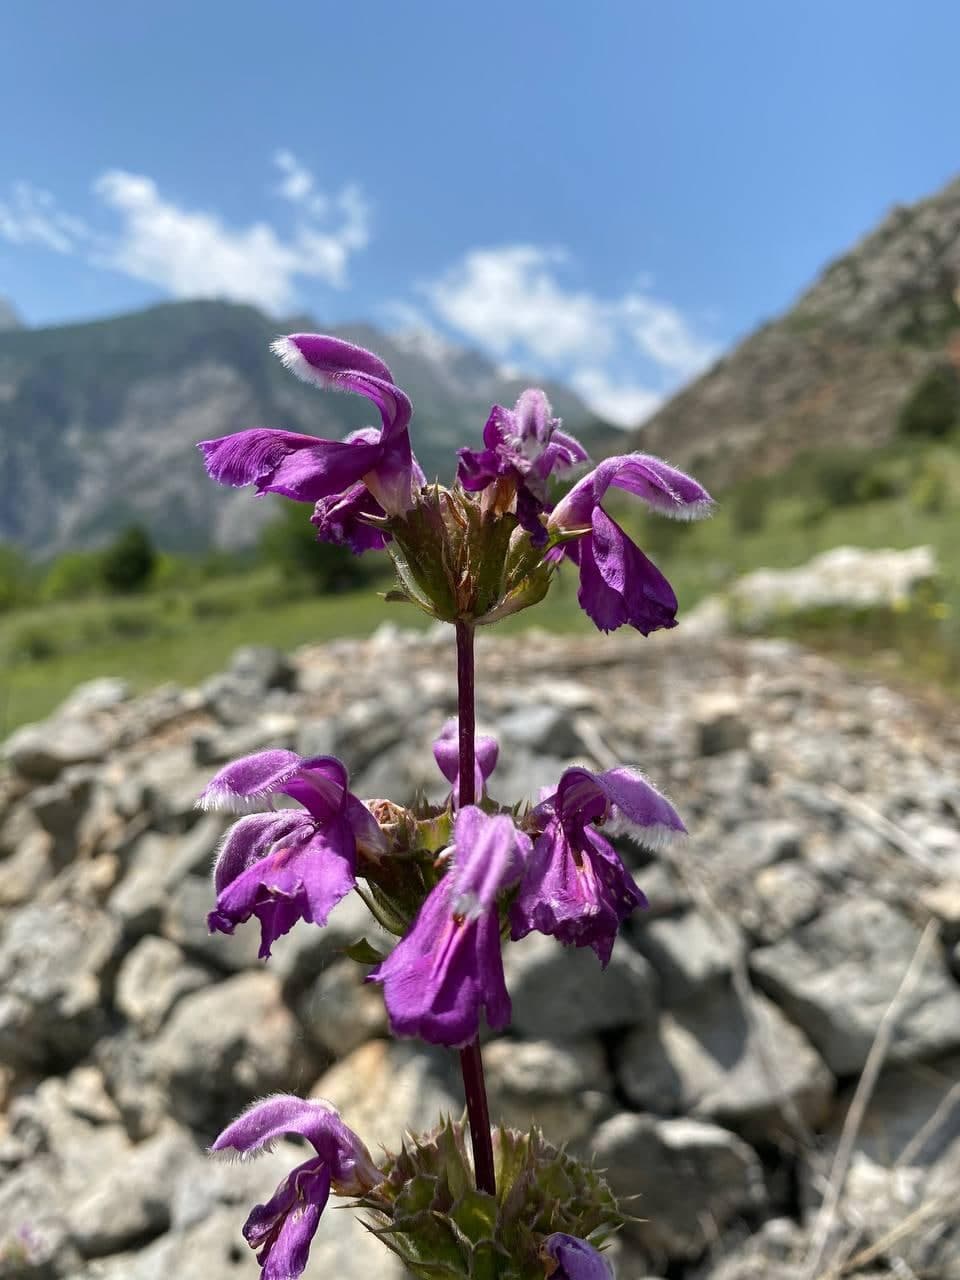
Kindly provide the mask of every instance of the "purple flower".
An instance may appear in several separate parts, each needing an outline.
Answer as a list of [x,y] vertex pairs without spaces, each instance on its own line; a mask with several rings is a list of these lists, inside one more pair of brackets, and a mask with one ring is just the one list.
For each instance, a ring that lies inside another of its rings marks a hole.
[[562,1233],[554,1233],[545,1240],[541,1248],[541,1256],[549,1268],[545,1274],[550,1280],[614,1280],[614,1273],[610,1264],[601,1253],[584,1240]]
[[363,1194],[382,1181],[382,1175],[359,1137],[343,1123],[335,1109],[324,1101],[305,1101],[290,1095],[276,1095],[254,1105],[235,1120],[218,1136],[210,1150],[217,1152],[233,1149],[244,1155],[260,1151],[288,1133],[307,1138],[318,1155],[295,1167],[267,1203],[254,1206],[244,1225],[243,1234],[250,1247],[256,1251],[264,1280],[294,1280],[305,1270],[312,1240],[331,1191],[349,1197]]
[[636,771],[622,766],[596,775],[579,766],[564,771],[555,793],[542,801],[533,814],[543,825],[525,869],[518,894],[510,909],[511,935],[516,941],[534,930],[557,937],[564,944],[593,947],[604,968],[609,961],[619,927],[636,907],[646,905],[646,900],[615,850],[594,825],[612,820],[650,845],[686,829],[670,803]]
[[275,492],[296,500],[312,503],[344,495],[361,480],[376,501],[378,513],[401,514],[413,506],[412,489],[418,470],[412,455],[408,432],[412,409],[409,399],[394,383],[389,367],[371,352],[329,335],[295,334],[274,341],[272,349],[297,376],[320,387],[355,392],[371,400],[380,411],[382,430],[366,429],[341,442],[282,430],[256,428],[200,443],[208,473],[221,483],[238,487],[254,483],[258,494]]
[[428,896],[408,933],[368,977],[382,983],[392,1031],[399,1036],[415,1036],[432,1043],[462,1048],[477,1035],[481,1010],[491,1028],[501,1029],[510,1021],[511,1007],[503,974],[497,894],[518,879],[529,850],[529,841],[505,815],[489,816],[473,805],[460,809],[455,822],[451,867]]
[[236,808],[280,794],[294,798],[304,810],[287,809],[243,817],[227,831],[216,860],[213,876],[218,906],[207,916],[210,932],[232,933],[236,925],[256,915],[261,927],[260,957],[268,958],[273,943],[300,919],[322,925],[337,902],[354,887],[358,847],[375,857],[385,849],[385,839],[371,812],[347,789],[348,777],[344,764],[332,757],[304,759],[289,751],[273,750],[246,757],[225,767],[210,781],[199,802],[203,808]]
[[[436,762],[444,776],[452,784],[452,795],[455,807],[459,804],[459,755],[458,722],[455,717],[446,722],[433,744],[433,751]],[[486,781],[496,766],[500,749],[496,739],[488,735],[475,736],[475,772],[474,795],[479,798],[484,793]]]
[[548,509],[547,480],[553,472],[562,472],[587,459],[587,453],[576,440],[558,429],[560,420],[552,417],[549,402],[541,390],[531,388],[522,393],[512,411],[498,405],[493,406],[482,436],[487,447],[479,452],[464,448],[459,450],[458,478],[463,488],[469,491],[482,490],[502,479],[512,480],[516,493],[516,510],[519,522],[529,532],[535,544],[543,544],[548,537],[539,516]]
[[600,630],[611,631],[626,623],[647,636],[651,631],[676,626],[677,599],[668,581],[600,505],[610,485],[631,492],[658,513],[686,521],[708,515],[713,504],[708,494],[695,480],[658,459],[640,453],[607,458],[574,486],[549,515],[548,527],[553,532],[565,533],[583,529],[582,535],[564,543],[562,552],[579,565],[580,574],[578,601]]

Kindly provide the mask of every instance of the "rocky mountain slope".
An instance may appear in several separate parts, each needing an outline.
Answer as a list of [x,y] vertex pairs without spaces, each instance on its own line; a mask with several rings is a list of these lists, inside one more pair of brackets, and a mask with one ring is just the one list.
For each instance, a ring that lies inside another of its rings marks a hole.
[[[96,543],[133,518],[146,524],[162,546],[173,549],[249,543],[272,504],[254,505],[209,483],[193,447],[195,441],[256,425],[282,427],[336,438],[371,421],[375,411],[358,397],[322,395],[288,374],[267,349],[277,332],[318,326],[304,316],[277,323],[253,308],[218,302],[172,303],[97,322],[42,329],[0,328],[0,469],[4,477],[0,537],[42,554]],[[500,377],[494,366],[475,353],[394,340],[368,326],[351,326],[333,332],[374,349],[384,357],[415,404],[414,447],[429,475],[452,476],[455,447],[478,439],[493,401],[512,404],[523,385]],[[598,421],[574,394],[558,386],[547,386],[556,411],[590,448],[605,444],[616,430]]]
[[[502,741],[491,793],[509,803],[555,782],[566,761],[637,762],[673,797],[691,829],[687,842],[662,854],[623,845],[651,904],[628,925],[604,974],[592,955],[535,935],[507,949],[514,1024],[484,1050],[495,1114],[592,1153],[637,1214],[618,1243],[619,1280],[820,1280],[841,1275],[955,1280],[960,1273],[960,1103],[960,742],[956,720],[778,641],[727,642],[691,629],[656,638],[565,639],[532,632],[479,645],[479,724]],[[163,689],[134,700],[117,680],[81,688],[49,723],[20,730],[7,743],[0,792],[0,1280],[255,1280],[258,1265],[239,1234],[244,1215],[303,1156],[285,1147],[258,1163],[213,1164],[202,1151],[220,1125],[255,1096],[289,1088],[330,1098],[375,1148],[461,1104],[452,1057],[387,1039],[380,992],[362,984],[363,969],[337,951],[372,926],[358,898],[346,899],[325,929],[298,926],[263,964],[251,925],[230,938],[205,932],[210,857],[225,822],[194,809],[196,796],[222,760],[270,745],[344,756],[358,794],[406,799],[419,787],[443,795],[428,744],[456,704],[449,634],[408,635],[386,626],[374,638],[307,649],[293,658],[250,648],[200,690]],[[324,1214],[308,1275],[400,1280],[399,1270],[343,1209]],[[855,1087],[885,1022],[890,1034],[845,1160],[834,1164]]]
[[21,328],[22,326],[19,316],[12,304],[4,298],[0,297],[0,331]]
[[838,444],[869,446],[888,440],[895,430],[898,410],[930,367],[941,362],[960,369],[960,177],[931,198],[894,209],[873,233],[827,267],[816,283],[783,316],[763,326],[672,400],[634,435],[634,446],[668,457],[718,489],[750,472],[776,470],[802,450]]

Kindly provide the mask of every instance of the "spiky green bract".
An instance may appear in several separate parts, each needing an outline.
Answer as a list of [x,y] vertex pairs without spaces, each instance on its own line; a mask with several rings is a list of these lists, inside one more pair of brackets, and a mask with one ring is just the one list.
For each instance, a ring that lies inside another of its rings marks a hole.
[[412,509],[387,522],[392,541],[387,545],[399,578],[399,589],[388,594],[388,599],[409,601],[437,619],[450,622],[468,619],[481,623],[493,622],[538,602],[548,591],[554,565],[543,560],[543,550],[533,546],[528,534],[518,526],[516,514],[483,504],[478,497],[436,486],[421,490]]
[[371,1215],[365,1225],[399,1256],[413,1275],[428,1280],[544,1280],[544,1265],[540,1255],[542,1242],[554,1232],[564,1232],[600,1247],[625,1221],[612,1193],[599,1173],[546,1142],[538,1130],[523,1133],[501,1127],[493,1131],[497,1197],[476,1190],[467,1149],[465,1123],[444,1119],[435,1131],[422,1136],[410,1135],[399,1154],[383,1160],[384,1181],[356,1203]]

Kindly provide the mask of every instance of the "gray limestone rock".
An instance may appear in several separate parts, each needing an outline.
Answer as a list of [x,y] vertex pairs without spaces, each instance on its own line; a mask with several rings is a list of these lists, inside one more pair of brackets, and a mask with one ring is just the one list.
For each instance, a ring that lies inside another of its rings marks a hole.
[[115,998],[118,1009],[146,1036],[154,1034],[160,1027],[171,1009],[180,998],[211,982],[211,975],[206,969],[187,960],[184,954],[175,944],[164,938],[149,936],[141,939],[124,960],[117,975]]
[[[790,1019],[807,1034],[834,1073],[842,1077],[859,1071],[863,1066],[881,1020],[896,993],[918,945],[920,933],[906,917],[883,902],[857,899],[843,902],[776,945],[756,951],[751,957],[751,968],[759,985],[782,1007]],[[935,953],[928,961],[898,1019],[891,1044],[890,1057],[893,1062],[927,1058],[960,1047],[960,990],[946,972],[942,956]]]
[[0,1180],[0,1280],[56,1280],[67,1276],[80,1265],[80,1257],[71,1239],[69,1227],[64,1212],[64,1194],[51,1158],[45,1157],[17,1170]]
[[65,720],[25,725],[13,733],[3,745],[3,757],[12,768],[23,777],[40,782],[52,781],[66,768],[71,765],[102,760],[113,746],[111,738],[105,731],[84,720]]
[[233,934],[211,933],[207,925],[207,916],[215,904],[214,890],[209,879],[189,874],[171,889],[161,888],[163,908],[162,934],[192,957],[214,966],[222,971],[236,971],[263,966],[263,961],[259,959],[260,929],[258,921],[252,919],[238,926]]
[[164,1231],[171,1222],[170,1204],[172,1187],[185,1162],[197,1153],[197,1147],[187,1133],[174,1124],[168,1124],[160,1132],[130,1150],[125,1158],[98,1170],[82,1193],[71,1201],[68,1214],[73,1240],[85,1257],[94,1257],[114,1253]]
[[168,895],[166,884],[167,871],[177,846],[177,837],[147,830],[136,842],[129,855],[127,866],[122,878],[109,897],[107,905],[110,912],[119,919],[128,938],[135,938],[158,931]]
[[700,755],[707,756],[744,748],[749,745],[750,728],[744,716],[744,711],[741,701],[734,694],[710,692],[700,696],[694,708],[694,721],[697,749]]
[[396,1152],[406,1130],[422,1131],[434,1128],[442,1113],[459,1117],[463,1109],[462,1088],[452,1056],[436,1051],[427,1051],[417,1043],[374,1040],[368,1042],[328,1069],[315,1083],[310,1096],[325,1099],[337,1107],[347,1124],[362,1136],[371,1153],[383,1146]]
[[563,947],[553,938],[534,933],[508,949],[505,964],[508,988],[513,1001],[513,1026],[520,1035],[535,1038],[575,1039],[605,1030],[651,1024],[656,1015],[658,982],[650,964],[621,940],[616,945],[608,968],[602,971],[595,954],[588,948]]
[[[824,1119],[832,1096],[834,1080],[819,1056],[799,1030],[790,1024],[772,1003],[755,994],[746,1013],[731,989],[724,987],[662,1015],[652,1061],[674,1085],[673,1108],[733,1128],[751,1139],[772,1138],[795,1129],[795,1114],[805,1125],[815,1125]],[[622,1048],[620,1077],[626,1096],[643,1108],[651,1102],[651,1033],[638,1032],[630,1036]]]
[[79,1060],[106,1028],[106,1017],[103,1001],[103,978],[120,941],[117,923],[101,911],[64,899],[23,907],[13,915],[0,941],[0,1061],[16,1066],[61,1064]]
[[594,1135],[593,1148],[599,1166],[605,1169],[608,1182],[618,1196],[638,1196],[632,1211],[643,1218],[627,1222],[626,1233],[639,1241],[650,1254],[659,1259],[694,1259],[704,1252],[713,1234],[739,1215],[757,1213],[765,1202],[761,1165],[752,1149],[736,1136],[712,1124],[686,1119],[661,1119],[623,1112],[603,1123]]
[[388,1034],[387,1021],[381,988],[364,982],[365,969],[348,957],[331,962],[307,988],[296,1003],[296,1010],[301,1023],[310,1039],[333,1058],[343,1058],[366,1041]]
[[525,1130],[536,1123],[554,1143],[581,1143],[598,1123],[613,1111],[614,1105],[610,1092],[610,1077],[602,1044],[593,1040],[563,1043],[499,1039],[485,1046],[483,1054],[492,1121]]
[[679,1005],[701,993],[705,987],[717,985],[728,976],[742,946],[736,927],[727,921],[724,931],[696,911],[679,916],[636,923],[634,935],[636,944],[659,974],[663,1004],[670,1006]]
[[252,972],[237,975],[184,997],[176,1006],[155,1040],[151,1056],[155,1076],[168,1085],[173,1112],[189,1124],[201,1127],[223,1123],[254,1098],[275,1091],[301,1091],[310,1077],[308,1057],[297,1022],[281,998],[279,981],[269,972]]

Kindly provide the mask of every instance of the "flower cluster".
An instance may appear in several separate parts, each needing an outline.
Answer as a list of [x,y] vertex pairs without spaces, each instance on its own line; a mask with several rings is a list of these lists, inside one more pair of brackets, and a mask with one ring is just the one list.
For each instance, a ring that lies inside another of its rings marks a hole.
[[[451,789],[444,805],[365,802],[351,792],[347,767],[333,756],[302,758],[287,749],[261,752],[223,767],[204,790],[200,804],[244,813],[226,833],[216,858],[210,930],[228,933],[255,916],[265,960],[276,940],[301,921],[322,927],[341,898],[355,890],[397,941],[370,971],[367,980],[381,985],[392,1033],[461,1050],[477,1188],[471,1195],[469,1253],[441,1273],[475,1275],[477,1249],[486,1260],[481,1274],[519,1280],[607,1280],[613,1274],[597,1247],[620,1222],[603,1182],[534,1137],[490,1132],[478,1063],[481,1022],[502,1030],[512,1017],[502,958],[504,941],[540,931],[567,946],[591,948],[606,967],[620,926],[646,899],[609,837],[612,830],[653,846],[685,830],[670,802],[632,765],[594,772],[574,765],[531,808],[502,807],[490,793],[499,745],[474,731],[473,629],[536,602],[566,559],[579,568],[579,603],[601,631],[627,624],[644,634],[675,625],[676,599],[667,581],[602,506],[611,488],[630,493],[660,514],[688,520],[708,513],[711,499],[697,482],[658,459],[635,453],[603,460],[554,502],[553,484],[588,461],[581,445],[561,430],[542,391],[525,390],[512,410],[494,405],[484,430],[482,450],[461,449],[455,487],[428,486],[408,439],[412,405],[378,356],[335,338],[297,333],[273,344],[284,364],[308,382],[365,396],[376,406],[382,422],[338,441],[260,427],[201,444],[207,469],[216,480],[312,504],[317,537],[363,551],[386,548],[398,570],[399,596],[456,625],[459,717],[445,724],[434,744],[435,760]],[[259,1102],[222,1132],[213,1149],[252,1153],[286,1132],[306,1137],[317,1153],[292,1171],[267,1204],[255,1206],[243,1230],[268,1280],[289,1280],[305,1270],[310,1243],[331,1191],[356,1198],[384,1228],[383,1237],[417,1275],[435,1275],[425,1214],[407,1212],[409,1186],[437,1186],[439,1221],[457,1222],[458,1206],[442,1198],[466,1156],[461,1131],[447,1126],[399,1156],[375,1163],[360,1140],[326,1104],[282,1096]],[[569,1207],[537,1200],[537,1169],[570,1185]],[[499,1185],[495,1150],[514,1152],[501,1163]]]

